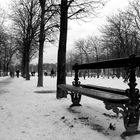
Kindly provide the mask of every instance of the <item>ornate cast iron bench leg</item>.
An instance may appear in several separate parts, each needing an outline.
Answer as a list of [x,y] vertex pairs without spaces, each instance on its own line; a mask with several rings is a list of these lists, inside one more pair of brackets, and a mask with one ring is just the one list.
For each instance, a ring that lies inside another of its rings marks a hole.
[[130,102],[127,105],[126,111],[125,111],[123,116],[124,122],[124,124],[126,131],[122,133],[122,137],[129,136],[137,134],[140,134],[140,131],[138,131],[139,120],[140,114],[140,97],[139,90],[135,88],[137,84],[136,81],[136,77],[135,73],[136,69],[134,65],[133,64],[134,60],[132,59],[136,57],[135,56],[131,56],[130,58],[129,75],[129,82],[128,84],[130,88],[126,90],[126,93],[129,98],[130,98]]
[[[81,94],[73,92],[71,92],[70,95],[71,95],[72,105],[69,107],[77,106],[81,106],[80,102],[81,100]],[[72,81],[73,86],[78,87],[80,86],[80,82],[78,76],[78,71],[79,70],[75,69],[75,77],[73,83]],[[77,65],[79,64],[74,64]]]
[[107,110],[111,110],[117,114],[117,116],[120,112],[122,114],[124,123],[124,128],[125,126],[126,131],[121,134],[121,137],[124,138],[127,136],[131,136],[133,135],[140,134],[140,131],[138,131],[139,119],[140,114],[139,110],[140,106],[139,104],[132,106],[130,102],[126,104],[115,104],[107,102],[104,102],[105,106],[105,107]]
[[70,95],[71,95],[72,105],[69,107],[77,106],[81,106],[80,102],[81,100],[81,95],[77,93],[71,92]]
[[118,114],[121,113],[123,117],[124,125],[126,131],[121,134],[121,137],[124,138],[127,136],[131,136],[133,135],[140,134],[140,131],[138,129],[140,113],[140,95],[139,90],[135,88],[137,84],[136,82],[135,69],[136,69],[134,65],[133,66],[134,59],[133,61],[134,56],[133,55],[130,59],[129,74],[129,81],[128,86],[129,84],[129,89],[126,90],[126,97],[127,95],[130,99],[128,103],[122,104],[111,104],[113,103],[104,102],[106,110],[114,110],[112,111]]
[[138,130],[139,120],[139,110],[138,112],[139,108],[137,105],[131,106],[133,105],[129,105],[128,108],[128,109],[125,113],[124,111],[123,118],[124,122],[124,126],[126,130],[126,131],[122,133],[121,137],[124,138],[124,137],[133,135],[140,134],[140,131]]

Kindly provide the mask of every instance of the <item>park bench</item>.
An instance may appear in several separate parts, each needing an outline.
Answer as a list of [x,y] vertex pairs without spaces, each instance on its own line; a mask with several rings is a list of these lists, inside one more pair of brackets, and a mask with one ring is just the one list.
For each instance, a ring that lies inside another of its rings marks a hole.
[[[140,56],[131,55],[130,57],[118,59],[109,60],[92,63],[77,65],[79,64],[75,64],[72,68],[75,72],[75,75],[74,80],[71,85],[65,84],[58,85],[58,87],[65,91],[69,94],[71,95],[72,105],[70,106],[80,106],[81,104],[80,105],[81,96],[83,95],[103,101],[107,110],[111,110],[117,114],[121,113],[123,117],[124,125],[124,126],[126,130],[127,131],[123,132],[121,136],[124,137],[133,135],[138,134],[140,133],[138,129],[140,112],[140,96],[139,91],[136,87],[137,83],[136,82],[136,68],[140,66]],[[85,85],[80,83],[78,76],[79,74],[79,70],[100,69],[105,69],[107,68],[127,68],[129,69],[128,78],[129,83],[128,84],[129,88],[125,90],[118,89],[109,87],[104,87],[95,85],[87,84]]]

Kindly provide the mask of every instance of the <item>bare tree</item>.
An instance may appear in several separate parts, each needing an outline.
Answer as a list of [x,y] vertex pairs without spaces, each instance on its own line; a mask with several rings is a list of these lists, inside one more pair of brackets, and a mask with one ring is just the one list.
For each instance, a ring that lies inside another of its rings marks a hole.
[[[29,69],[30,56],[32,51],[31,47],[32,47],[35,41],[38,36],[38,31],[40,20],[40,16],[38,0],[20,0],[16,2],[18,3],[14,3],[13,10],[12,20],[14,21],[14,28],[16,31],[18,35],[21,40],[22,44],[21,47],[23,47],[22,52],[23,52],[22,59],[23,73],[26,77],[26,80],[30,80]],[[34,49],[36,49],[35,47]]]
[[[139,54],[140,46],[139,48],[140,40],[140,36],[138,27],[139,19],[139,12],[140,4],[138,0],[136,0],[131,3],[130,2],[130,7],[124,11],[119,11],[119,13],[115,15],[108,18],[108,23],[103,29],[102,27],[103,35],[103,39],[105,47],[103,48],[107,50],[106,52],[108,58],[117,58],[129,56],[132,54]],[[116,69],[116,73],[119,78],[120,75],[120,70],[118,69]],[[124,73],[125,73],[126,70],[124,70],[123,74]]]
[[52,38],[52,34],[56,31],[58,26],[58,22],[55,21],[57,21],[56,19],[57,7],[55,7],[53,1],[49,0],[45,1],[47,0],[39,0],[40,5],[41,9],[41,19],[40,26],[39,43],[39,51],[38,68],[38,82],[37,86],[39,87],[43,86],[43,52],[45,39],[47,42],[51,42],[54,40],[50,38]]
[[102,27],[103,38],[104,38],[103,40],[106,44],[110,51],[110,57],[123,57],[131,55],[134,51],[133,51],[135,47],[134,45],[135,41],[135,39],[134,39],[137,35],[137,31],[135,29],[132,25],[132,21],[133,19],[131,18],[123,12],[121,12],[117,15],[113,16],[109,18],[108,19],[108,25],[106,25],[103,29]]
[[103,52],[102,51],[102,42],[100,38],[99,40],[99,37],[94,35],[93,36],[89,36],[87,39],[87,44],[89,47],[90,56],[93,58],[91,59],[93,63],[94,60],[94,62],[99,61],[99,59]]
[[140,54],[140,46],[139,48],[140,44],[140,1],[138,0],[133,0],[135,1],[130,1],[129,4],[129,6],[125,13],[128,17],[132,19],[132,25],[134,29],[133,30],[133,34],[132,32],[133,36],[133,42],[136,42],[132,44],[135,46],[133,51],[134,53],[134,54],[138,55],[136,54]]
[[[103,0],[76,0],[78,1],[72,0],[61,0],[60,24],[60,32],[59,41],[58,58],[58,62],[57,75],[58,73],[57,80],[57,84],[58,85],[61,84],[65,84],[66,82],[66,49],[67,37],[67,33],[68,19],[79,19],[83,18],[83,19],[92,15],[92,16],[94,15],[95,17],[95,11],[101,6],[103,6]],[[57,94],[56,96],[57,98],[61,98],[66,97],[65,93],[60,90],[57,86]]]
[[38,67],[38,82],[37,86],[43,86],[43,50],[45,38],[45,32],[44,34],[45,25],[45,21],[44,23],[45,17],[45,10],[46,0],[39,0],[40,5],[41,9],[41,17],[40,28],[39,43],[39,52]]
[[8,74],[8,70],[9,66],[12,61],[12,58],[15,53],[16,53],[17,49],[16,44],[15,45],[16,40],[10,33],[6,32],[0,32],[0,49],[1,47],[0,52],[0,69],[3,69],[4,75],[7,75]]
[[[83,56],[84,55],[84,60],[81,61],[81,63],[89,63],[89,55],[90,55],[90,46],[86,40],[86,39],[80,39],[75,42],[75,48],[78,51],[78,53],[80,56]],[[84,61],[85,60],[85,61]]]

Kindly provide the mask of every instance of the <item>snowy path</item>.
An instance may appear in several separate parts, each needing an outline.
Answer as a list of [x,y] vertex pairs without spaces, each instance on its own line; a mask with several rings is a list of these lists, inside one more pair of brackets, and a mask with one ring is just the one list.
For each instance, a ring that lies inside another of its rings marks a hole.
[[0,81],[0,88],[4,87],[2,86],[8,86],[6,85],[10,83],[12,79],[8,77],[9,78],[5,78]]
[[5,78],[1,77],[0,84],[0,95],[8,92],[7,90],[7,86],[12,82],[11,80],[13,79],[9,78]]
[[[31,81],[27,81],[20,77],[21,78],[8,79],[3,82],[1,80],[0,83],[1,84],[8,81],[10,82],[4,84],[3,88],[1,90],[6,91],[0,95],[0,140],[80,140],[94,140],[92,139],[99,140],[121,140],[120,135],[124,129],[122,119],[114,117],[111,111],[105,110],[103,103],[97,100],[92,99],[85,97],[82,98],[82,107],[68,108],[71,103],[69,95],[68,98],[59,100],[56,99],[56,78],[44,77],[44,87],[38,88],[36,87],[37,81],[37,77],[31,77]],[[110,123],[115,124],[116,128],[114,131],[107,129]],[[136,136],[126,139],[128,140],[139,140],[140,136]],[[68,78],[67,81],[70,82],[72,81],[72,78]],[[87,80],[89,83],[90,79]]]
[[0,111],[1,109],[0,118],[0,140],[41,140],[45,139],[46,136],[48,140],[49,139],[56,139],[55,137],[57,133],[57,131],[60,131],[59,125],[57,128],[57,120],[53,122],[54,121],[50,121],[55,117],[57,118],[59,116],[55,116],[55,112],[57,112],[53,109],[56,108],[52,106],[52,98],[54,98],[55,97],[50,94],[48,94],[50,100],[47,100],[47,98],[44,98],[44,95],[34,93],[33,90],[32,84],[28,84],[31,82],[27,81],[26,82],[19,78],[20,79],[14,79],[13,81],[8,88],[8,92],[2,96],[1,95],[0,102]]

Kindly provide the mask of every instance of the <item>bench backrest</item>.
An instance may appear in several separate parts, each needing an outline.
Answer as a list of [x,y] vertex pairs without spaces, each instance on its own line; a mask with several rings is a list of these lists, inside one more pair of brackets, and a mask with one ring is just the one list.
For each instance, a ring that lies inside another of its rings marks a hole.
[[139,90],[135,88],[137,84],[136,81],[136,77],[135,73],[136,69],[135,68],[140,66],[140,56],[131,55],[130,57],[125,58],[117,59],[102,61],[94,63],[82,64],[80,65],[76,64],[73,66],[73,70],[75,70],[75,76],[73,84],[75,86],[80,86],[78,71],[80,70],[89,69],[97,69],[114,68],[119,68],[128,67],[129,71],[128,76],[129,84],[128,82],[129,89],[126,90],[126,95],[132,99],[130,100],[134,103],[135,103],[137,99],[138,101],[139,91]]
[[131,55],[130,57],[125,58],[115,59],[103,61],[92,63],[84,64],[78,65],[80,64],[75,64],[72,68],[73,70],[77,70],[90,69],[99,69],[112,68],[116,68],[131,67],[139,67],[140,65],[140,56],[135,57],[135,55]]

